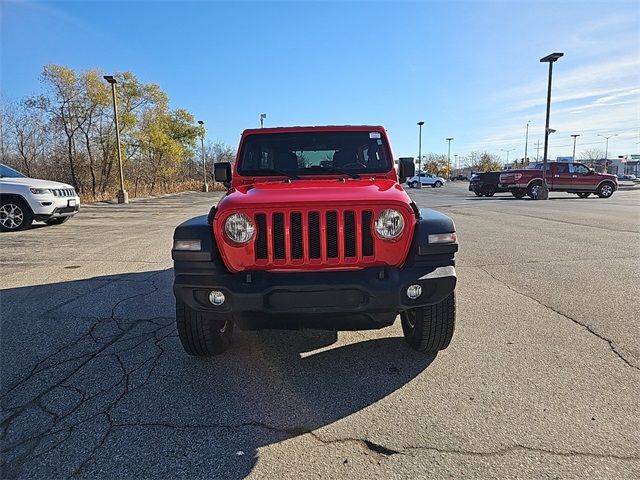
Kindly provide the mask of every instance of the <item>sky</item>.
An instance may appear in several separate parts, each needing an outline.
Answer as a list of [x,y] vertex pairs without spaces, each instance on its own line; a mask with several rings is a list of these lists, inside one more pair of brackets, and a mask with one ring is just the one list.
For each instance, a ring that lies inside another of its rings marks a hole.
[[538,60],[553,51],[565,54],[554,66],[550,127],[557,131],[550,136],[549,158],[572,155],[572,134],[577,134],[577,156],[586,149],[605,148],[605,139],[597,135],[616,135],[609,140],[609,158],[640,152],[640,2],[539,1],[291,2],[156,1],[61,1],[45,2],[0,0],[0,87],[4,98],[16,99],[42,91],[39,75],[44,64],[62,64],[78,70],[99,68],[105,72],[132,71],[143,82],[156,83],[169,95],[172,108],[186,108],[206,124],[208,137],[236,147],[242,129],[259,126],[259,113],[267,113],[266,126],[358,124],[384,125],[389,132],[395,157],[418,155],[418,121],[424,121],[422,144],[423,152],[447,153],[447,137],[451,137],[451,159],[479,149],[512,159],[524,156],[527,121],[529,125],[528,156],[535,156],[537,141],[543,142],[548,66]]

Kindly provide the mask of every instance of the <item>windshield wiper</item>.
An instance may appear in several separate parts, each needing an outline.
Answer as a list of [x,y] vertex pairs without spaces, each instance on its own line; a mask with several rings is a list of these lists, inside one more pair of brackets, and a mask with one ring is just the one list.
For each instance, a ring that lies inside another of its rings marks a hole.
[[293,180],[299,180],[300,178],[298,176],[288,172],[280,170],[267,168],[261,168],[260,170],[256,170],[255,172],[259,172],[261,174],[267,174],[285,176]]
[[361,177],[358,174],[344,170],[329,166],[325,166],[314,165],[305,169],[308,170],[323,171],[327,173],[336,173],[340,174],[345,175],[353,179],[358,179]]

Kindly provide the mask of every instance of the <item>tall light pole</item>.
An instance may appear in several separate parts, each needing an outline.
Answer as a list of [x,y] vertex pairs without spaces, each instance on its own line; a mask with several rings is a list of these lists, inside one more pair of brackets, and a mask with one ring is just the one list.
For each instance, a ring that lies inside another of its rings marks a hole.
[[565,54],[557,52],[546,56],[540,59],[540,62],[549,64],[548,80],[547,99],[546,111],[545,132],[543,159],[543,181],[537,199],[547,200],[549,195],[548,186],[546,180],[547,159],[548,153],[548,138],[550,131],[549,125],[550,117],[551,92],[553,63],[554,63]]
[[515,150],[513,148],[511,149],[501,149],[501,151],[505,151],[507,154],[506,163],[508,166],[509,162],[509,155],[510,151],[511,151]]
[[263,128],[264,126],[264,120],[266,119],[267,115],[266,113],[261,113],[259,117],[260,121],[260,128]]
[[451,166],[450,159],[451,141],[455,139],[451,137],[447,137],[446,139],[448,142],[448,174],[450,178],[451,176]]
[[114,115],[114,120],[116,133],[117,151],[119,169],[120,189],[117,193],[117,202],[127,204],[128,203],[128,194],[124,187],[124,180],[121,147],[118,117],[116,95],[116,79],[110,75],[106,75],[102,77],[111,85]]
[[579,135],[581,134],[572,134],[571,136],[573,139],[573,150],[572,161],[575,162],[576,144],[577,137],[581,136]]
[[528,144],[528,134],[530,121],[527,121],[526,127],[525,146],[523,161],[523,165],[527,158]]
[[602,137],[606,139],[605,156],[604,163],[604,167],[603,172],[606,173],[607,169],[608,149],[608,144],[609,138],[611,138],[617,136],[617,134],[613,134],[607,135],[598,134],[597,136],[598,136]]
[[[420,121],[416,123],[419,127],[419,142],[418,163],[418,176],[421,172],[421,152],[422,130],[422,126],[423,126],[425,122],[424,121]],[[422,184],[419,176],[418,178],[418,188],[421,188]]]
[[458,156],[456,153],[454,156],[454,161],[455,169],[458,170],[459,170],[458,157]]
[[204,121],[198,119],[197,123],[201,126],[201,148],[203,179],[203,183],[202,192],[208,192],[208,187],[206,171],[206,161],[204,143],[205,132]]

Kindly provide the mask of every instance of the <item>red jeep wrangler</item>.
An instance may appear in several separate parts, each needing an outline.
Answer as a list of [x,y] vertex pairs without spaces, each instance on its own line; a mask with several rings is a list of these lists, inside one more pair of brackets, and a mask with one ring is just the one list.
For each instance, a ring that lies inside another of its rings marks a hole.
[[[228,349],[234,324],[248,330],[312,328],[335,330],[375,329],[390,326],[400,313],[404,335],[410,346],[419,351],[434,352],[447,348],[453,335],[455,318],[455,256],[458,246],[453,220],[437,211],[418,208],[399,184],[385,128],[378,126],[333,126],[250,129],[243,132],[233,172],[230,162],[214,164],[215,181],[223,182],[230,190],[208,214],[191,219],[176,227],[172,253],[175,269],[176,320],[179,337],[187,353],[198,356],[215,355]],[[414,164],[409,158],[399,164],[400,183],[414,174]]]
[[[576,194],[581,198],[586,198],[593,193],[602,198],[609,198],[618,188],[617,179],[615,175],[594,172],[594,170],[580,163],[552,162],[547,162],[547,169],[545,178],[549,191],[562,191]],[[520,199],[526,195],[533,199],[537,199],[543,179],[543,163],[534,163],[523,169],[511,170],[501,173],[499,187],[510,190],[513,196]]]

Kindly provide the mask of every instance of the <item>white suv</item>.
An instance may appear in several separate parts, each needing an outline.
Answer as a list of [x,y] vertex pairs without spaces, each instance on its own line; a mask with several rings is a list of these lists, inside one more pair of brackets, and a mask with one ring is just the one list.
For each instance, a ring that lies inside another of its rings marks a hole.
[[417,188],[420,184],[425,185],[429,185],[435,188],[443,186],[445,182],[445,178],[428,173],[423,172],[407,179],[406,183],[412,188]]
[[43,221],[49,225],[57,225],[63,223],[78,212],[80,205],[80,200],[73,187],[69,185],[52,181],[29,178],[17,171],[0,163],[0,231],[13,231],[22,230],[29,227],[34,220]]

